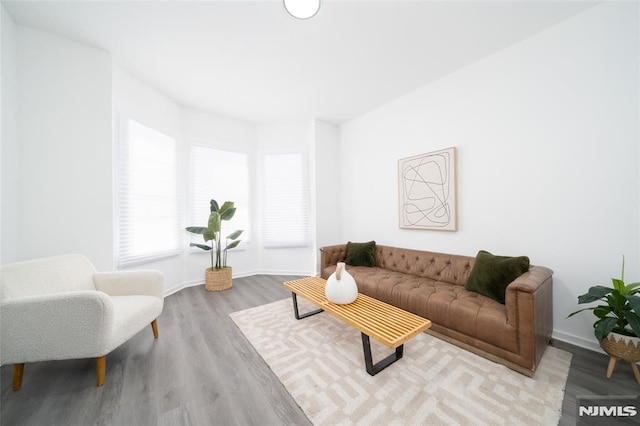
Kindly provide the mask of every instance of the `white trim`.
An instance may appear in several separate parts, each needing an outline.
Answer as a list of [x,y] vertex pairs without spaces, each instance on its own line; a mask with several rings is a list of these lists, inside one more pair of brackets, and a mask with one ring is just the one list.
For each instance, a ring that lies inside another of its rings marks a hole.
[[[248,271],[236,274],[234,271],[233,278],[240,278],[252,276],[257,275],[271,275],[294,276],[318,276],[314,273],[304,272],[280,271]],[[203,275],[202,279],[191,280],[170,287],[165,290],[165,298],[183,289],[196,286],[205,284],[204,277]]]
[[194,280],[185,282],[181,284],[175,285],[166,289],[165,290],[165,298],[186,288],[199,285],[204,285],[204,277],[203,280]]
[[580,347],[593,351],[601,353],[605,353],[599,345],[594,336],[594,340],[586,339],[578,336],[556,331],[552,331],[552,337],[553,339],[574,345]]
[[295,276],[307,276],[305,277],[314,276],[318,276],[318,275],[314,270],[313,272],[307,271],[300,271],[280,270],[274,270],[270,271],[262,271],[258,274],[263,275],[272,275]]

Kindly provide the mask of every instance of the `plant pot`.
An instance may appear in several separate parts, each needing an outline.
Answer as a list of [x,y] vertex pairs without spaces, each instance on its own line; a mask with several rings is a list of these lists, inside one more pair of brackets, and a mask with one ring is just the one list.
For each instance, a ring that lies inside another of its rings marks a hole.
[[611,356],[622,360],[626,362],[640,362],[640,338],[618,334],[611,332],[607,337],[600,342],[602,349]]
[[640,359],[640,338],[636,337],[627,336],[612,332],[608,334],[606,338],[601,341],[600,345],[605,352],[611,357],[607,370],[606,377],[610,378],[616,367],[618,360],[622,360],[630,364],[636,380],[639,385],[640,383],[640,372],[636,364]]
[[205,289],[208,291],[219,291],[228,289],[232,287],[232,267],[227,267],[217,270],[214,268],[207,268],[205,272]]

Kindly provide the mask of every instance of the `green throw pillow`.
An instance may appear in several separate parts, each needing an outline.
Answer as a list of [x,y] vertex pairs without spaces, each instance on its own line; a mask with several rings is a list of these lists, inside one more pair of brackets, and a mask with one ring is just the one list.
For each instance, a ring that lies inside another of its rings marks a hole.
[[361,243],[347,242],[347,251],[345,263],[354,266],[364,266],[371,267],[375,266],[375,250],[376,244],[374,240],[369,242]]
[[466,289],[482,294],[504,304],[506,288],[510,283],[525,272],[529,270],[530,262],[527,256],[514,257],[500,256],[496,256],[484,250],[480,250],[476,256],[476,260],[466,284]]

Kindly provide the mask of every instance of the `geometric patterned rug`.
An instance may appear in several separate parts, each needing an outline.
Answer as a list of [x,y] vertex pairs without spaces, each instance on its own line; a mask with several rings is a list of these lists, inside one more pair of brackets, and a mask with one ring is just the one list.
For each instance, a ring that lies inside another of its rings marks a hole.
[[[548,346],[533,379],[422,332],[405,344],[403,358],[375,376],[370,376],[365,370],[360,332],[330,315],[323,313],[299,320],[294,319],[291,298],[233,313],[231,318],[280,380],[314,425],[556,425],[559,421],[566,382],[572,354]],[[390,354],[391,350],[371,339],[371,344],[374,363]],[[302,298],[298,298],[301,313],[317,308]]]

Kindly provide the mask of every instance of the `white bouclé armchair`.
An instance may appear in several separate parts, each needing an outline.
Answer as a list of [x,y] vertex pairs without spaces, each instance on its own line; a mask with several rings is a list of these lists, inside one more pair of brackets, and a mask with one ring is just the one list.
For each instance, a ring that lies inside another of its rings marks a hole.
[[98,387],[104,384],[107,354],[125,342],[150,324],[156,339],[158,335],[156,320],[163,310],[164,296],[164,276],[158,271],[97,272],[90,260],[84,256],[72,254],[44,258],[4,265],[0,270],[0,365],[13,364],[13,390],[20,389],[25,363],[52,360],[96,358]]

